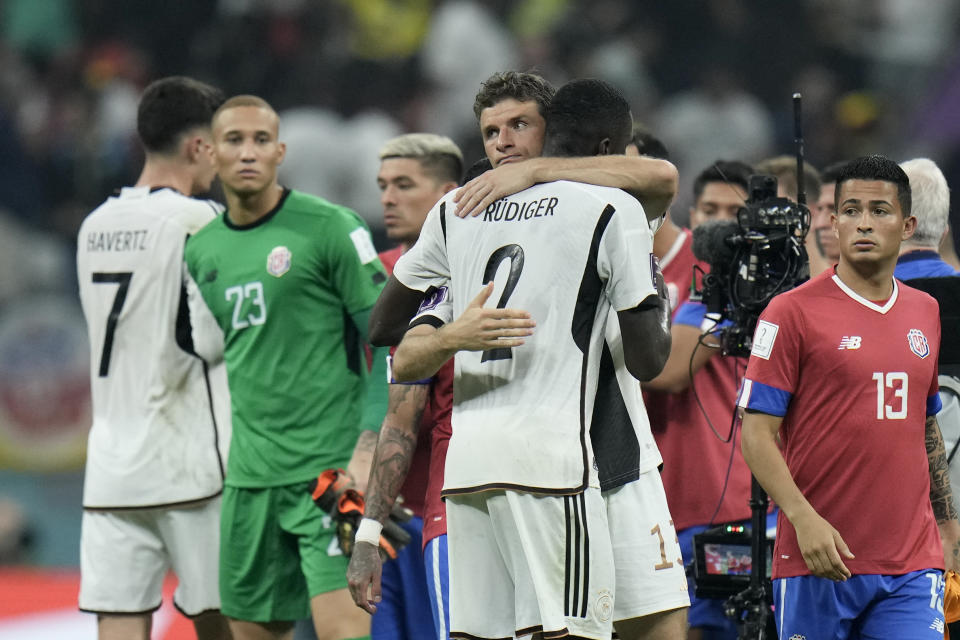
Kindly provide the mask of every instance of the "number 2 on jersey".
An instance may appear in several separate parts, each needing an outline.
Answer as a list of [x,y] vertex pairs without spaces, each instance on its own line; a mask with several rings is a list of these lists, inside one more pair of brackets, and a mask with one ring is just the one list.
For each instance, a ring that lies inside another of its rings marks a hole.
[[107,318],[105,334],[98,373],[98,377],[107,377],[108,374],[113,341],[117,323],[127,295],[133,272],[95,272],[91,274],[93,284],[110,283],[119,285],[116,292],[112,306]]
[[[524,253],[522,247],[516,244],[510,244],[499,248],[491,255],[484,270],[483,285],[490,283],[494,278],[501,263],[506,259],[510,259],[510,268],[506,284],[497,303],[497,308],[505,308],[507,301],[517,285],[524,264]],[[481,361],[512,359],[512,352],[510,348],[498,348],[485,351],[481,357]]]

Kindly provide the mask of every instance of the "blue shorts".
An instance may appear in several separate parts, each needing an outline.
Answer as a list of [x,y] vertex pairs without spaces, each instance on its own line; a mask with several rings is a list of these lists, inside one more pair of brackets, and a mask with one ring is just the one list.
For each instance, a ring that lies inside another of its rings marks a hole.
[[404,640],[408,638],[432,638],[433,629],[424,564],[421,550],[422,519],[415,517],[401,525],[411,536],[411,541],[398,554],[397,558],[383,563],[382,576],[382,598],[371,620],[371,640]]
[[944,628],[942,606],[944,587],[942,572],[938,569],[911,572],[903,575],[856,575],[841,583],[813,576],[799,576],[774,580],[774,599],[777,630],[780,638],[802,637],[819,640],[942,639]]
[[[738,640],[737,622],[725,616],[724,609],[726,598],[696,598],[694,594],[695,585],[692,572],[693,558],[693,536],[716,526],[695,525],[677,532],[683,560],[688,569],[688,588],[691,604],[688,614],[688,624],[690,628],[697,628],[701,630],[703,640]],[[777,510],[767,514],[768,537],[776,527]],[[751,526],[750,521],[743,521],[744,526]]]
[[424,550],[424,563],[435,632],[434,638],[438,640],[449,640],[449,574],[447,550],[447,535],[443,534],[430,540]]

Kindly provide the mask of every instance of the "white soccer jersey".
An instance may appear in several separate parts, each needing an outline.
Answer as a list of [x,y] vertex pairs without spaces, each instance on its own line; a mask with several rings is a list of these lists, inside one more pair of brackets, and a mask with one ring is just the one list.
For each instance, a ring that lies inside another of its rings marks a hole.
[[[596,395],[591,428],[592,449],[597,462],[601,490],[605,491],[614,489],[639,478],[642,474],[659,466],[663,460],[653,436],[639,382],[627,371],[620,329],[616,311],[611,307],[608,313]],[[423,303],[411,322],[411,326],[424,323],[439,327],[454,320],[453,302],[447,286],[443,286],[432,293]]]
[[186,239],[219,213],[217,204],[186,197],[169,188],[124,188],[118,196],[111,197],[84,220],[78,235],[77,262],[80,297],[87,323],[91,350],[92,427],[89,435],[83,500],[85,508],[124,508],[175,504],[215,496],[223,489],[223,455],[230,430],[228,390],[222,364],[211,367],[185,350],[193,347],[183,282],[183,252]]
[[492,204],[482,215],[460,219],[453,215],[452,191],[429,212],[418,243],[399,260],[393,274],[407,287],[423,291],[450,283],[454,317],[458,317],[486,281],[496,283],[491,302],[498,306],[525,309],[537,323],[534,333],[521,348],[457,353],[455,363],[453,431],[447,458],[444,493],[448,495],[497,488],[547,493],[574,493],[590,483],[592,459],[589,431],[602,342],[609,311],[631,309],[656,292],[651,269],[652,236],[639,203],[621,190],[563,181],[536,186]]

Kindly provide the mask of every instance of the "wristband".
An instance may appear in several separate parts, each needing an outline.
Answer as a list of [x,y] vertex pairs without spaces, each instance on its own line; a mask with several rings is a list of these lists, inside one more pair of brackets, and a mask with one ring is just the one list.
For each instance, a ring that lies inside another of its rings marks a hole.
[[361,520],[356,532],[355,539],[356,542],[366,542],[379,548],[380,542],[380,537],[383,526],[379,521],[366,517]]

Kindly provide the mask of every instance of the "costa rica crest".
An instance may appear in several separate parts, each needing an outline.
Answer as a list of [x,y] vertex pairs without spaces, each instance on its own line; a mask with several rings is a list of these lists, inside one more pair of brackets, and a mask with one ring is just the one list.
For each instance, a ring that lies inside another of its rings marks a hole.
[[922,359],[927,357],[930,352],[928,341],[922,331],[918,329],[910,329],[907,335],[909,345],[912,352]]
[[284,246],[277,246],[271,250],[267,258],[266,270],[272,276],[279,277],[285,274],[290,268],[291,264],[292,254],[289,249]]

